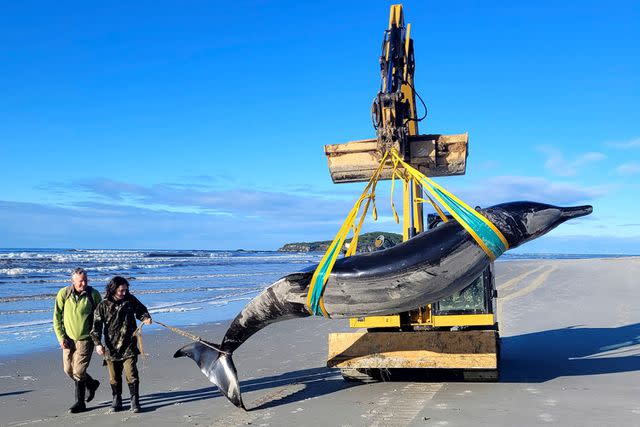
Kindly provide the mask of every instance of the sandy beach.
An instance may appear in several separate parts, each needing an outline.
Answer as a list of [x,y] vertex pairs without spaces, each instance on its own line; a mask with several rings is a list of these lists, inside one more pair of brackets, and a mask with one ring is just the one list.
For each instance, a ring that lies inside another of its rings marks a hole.
[[[502,339],[501,380],[497,383],[482,383],[413,381],[358,384],[344,382],[337,370],[325,368],[328,332],[348,330],[347,321],[313,318],[277,323],[260,332],[237,351],[234,356],[248,412],[232,406],[199,371],[190,359],[172,359],[174,351],[189,341],[172,333],[155,329],[143,335],[147,357],[139,362],[143,413],[106,413],[111,398],[106,371],[95,354],[89,372],[103,383],[86,413],[74,415],[66,413],[73,399],[72,383],[62,372],[60,351],[50,350],[0,360],[0,422],[1,426],[52,425],[89,425],[102,426],[126,424],[158,425],[353,426],[385,425],[446,426],[485,425],[514,425],[611,426],[640,424],[640,285],[640,257],[600,259],[508,261],[496,263],[496,284],[499,292],[498,311]],[[185,329],[214,341],[219,341],[227,326],[223,322],[190,327]],[[125,390],[123,397],[128,408],[128,394]]]

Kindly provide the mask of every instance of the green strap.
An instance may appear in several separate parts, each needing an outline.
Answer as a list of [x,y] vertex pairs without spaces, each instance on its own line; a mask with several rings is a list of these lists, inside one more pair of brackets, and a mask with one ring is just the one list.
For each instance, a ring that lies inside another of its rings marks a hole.
[[311,286],[310,303],[310,307],[314,315],[323,316],[326,314],[322,312],[320,305],[320,298],[321,298],[326,280],[331,271],[332,260],[336,259],[335,252],[341,247],[344,240],[340,240],[338,245],[333,245],[329,253],[329,257],[323,263],[318,266],[316,275],[314,275]]
[[464,226],[465,224],[473,230],[484,243],[492,254],[494,259],[497,258],[508,249],[496,233],[484,222],[478,217],[479,213],[474,210],[470,212],[467,208],[456,201],[448,195],[436,188],[434,191],[437,192],[442,199],[446,200],[448,207],[452,214],[456,212],[458,221]]

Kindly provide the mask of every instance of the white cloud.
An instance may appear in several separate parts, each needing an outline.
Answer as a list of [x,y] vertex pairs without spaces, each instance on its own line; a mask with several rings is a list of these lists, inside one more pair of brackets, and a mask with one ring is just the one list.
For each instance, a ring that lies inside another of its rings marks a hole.
[[519,176],[496,176],[479,182],[473,186],[462,188],[448,188],[467,203],[488,206],[499,203],[518,200],[525,200],[560,205],[569,205],[586,203],[606,194],[612,190],[609,186],[583,186],[567,182],[559,182],[539,177]]
[[331,193],[306,189],[299,191],[273,191],[239,187],[223,189],[200,185],[162,183],[149,185],[142,185],[102,178],[74,182],[70,185],[52,184],[42,189],[64,190],[72,199],[72,204],[77,206],[84,205],[88,202],[107,203],[111,205],[137,207],[189,213],[203,213],[267,219],[286,218],[299,221],[325,220],[347,215],[357,197],[356,190],[350,195],[345,196],[344,192]]
[[31,203],[0,201],[0,233],[3,237],[3,244],[12,247],[72,247],[159,248],[228,249],[246,248],[251,249],[275,249],[289,241],[328,240],[334,236],[341,223],[338,212],[327,212],[325,218],[310,218],[306,220],[299,217],[289,217],[286,211],[278,218],[252,218],[237,215],[227,216],[213,215],[206,213],[188,213],[113,204],[85,203],[70,207]]
[[609,142],[605,145],[616,148],[625,149],[640,148],[640,138],[633,138],[633,139],[626,141],[619,141]]
[[566,158],[560,150],[550,146],[541,146],[537,149],[548,156],[545,162],[545,168],[560,176],[576,176],[580,171],[580,169],[588,165],[605,159],[607,157],[603,153],[597,152],[586,152],[578,155],[572,159]]
[[[287,242],[326,240],[333,238],[340,221],[291,221],[286,218],[276,221],[259,221],[238,217],[221,217],[205,214],[177,213],[124,206],[96,204],[71,208],[39,204],[0,201],[0,234],[5,244],[16,247],[87,247],[197,249],[275,249]],[[532,252],[597,253],[620,253],[639,254],[640,234],[632,232],[634,223],[628,224],[622,238],[607,230],[595,235],[592,229],[570,222],[573,226],[570,234],[563,234],[555,230],[548,235],[529,243],[517,251]],[[366,231],[401,231],[398,227],[392,229],[371,222]]]
[[[293,222],[303,224],[318,223],[339,225],[353,205],[361,189],[354,189],[350,196],[332,197],[328,194],[303,192],[289,193],[274,191],[261,191],[246,188],[224,189],[206,189],[183,186],[178,187],[166,184],[157,184],[146,186],[100,179],[76,183],[77,188],[88,194],[95,201],[75,202],[74,207],[92,207],[117,206],[121,208],[144,208],[176,213],[199,213],[219,216],[223,215],[239,219],[268,223],[276,221]],[[586,203],[613,190],[606,186],[583,186],[568,182],[559,182],[539,177],[519,176],[496,176],[462,187],[452,185],[449,189],[467,203],[484,207],[516,200],[526,200],[565,206]],[[387,186],[381,186],[377,199],[379,217],[377,225],[394,227],[389,203]],[[395,191],[395,206],[401,216],[401,191]],[[366,223],[373,223],[370,211]]]
[[[0,234],[7,232],[7,242],[17,246],[60,246],[72,245],[76,235],[86,235],[95,247],[148,247],[231,248],[235,247],[258,248],[275,248],[286,242],[330,239],[336,232],[361,191],[362,187],[347,188],[334,194],[303,188],[287,192],[258,190],[251,188],[217,188],[213,186],[163,183],[150,185],[142,185],[105,179],[92,179],[64,186],[69,200],[66,205],[26,204],[0,202],[0,217]],[[605,186],[588,187],[569,182],[559,182],[539,177],[521,176],[497,176],[467,185],[453,183],[447,188],[471,205],[487,206],[517,200],[527,200],[564,206],[588,203],[612,190]],[[392,218],[389,203],[389,181],[380,185],[377,200],[378,222],[372,221],[370,211],[364,227],[366,231],[401,231]],[[401,209],[401,191],[395,190],[396,209]]]
[[619,165],[616,169],[617,173],[621,174],[622,175],[632,175],[639,174],[640,172],[640,162],[629,162]]
[[603,160],[607,157],[603,153],[597,152],[586,152],[586,153],[579,155],[572,163],[574,166],[579,167],[584,165],[602,160]]

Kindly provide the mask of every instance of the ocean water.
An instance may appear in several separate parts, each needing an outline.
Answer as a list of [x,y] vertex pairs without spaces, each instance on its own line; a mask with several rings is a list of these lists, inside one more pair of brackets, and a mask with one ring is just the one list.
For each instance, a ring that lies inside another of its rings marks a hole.
[[[77,266],[88,271],[90,284],[104,294],[104,288],[109,279],[117,274],[130,280],[131,290],[147,307],[154,318],[173,326],[192,325],[232,319],[250,299],[283,275],[309,267],[319,262],[323,253],[287,253],[256,251],[220,251],[106,250],[24,249],[0,249],[0,357],[58,346],[52,327],[53,304],[57,291],[70,283],[70,271]],[[521,259],[603,257],[599,255],[507,254],[500,258],[499,262]],[[154,324],[144,330],[160,327]]]
[[[154,318],[173,326],[191,325],[233,318],[250,299],[283,275],[303,269],[319,262],[322,254],[245,251],[189,251],[133,250],[0,249],[0,357],[58,346],[52,327],[54,299],[59,289],[70,284],[70,272],[76,267],[81,267],[88,271],[89,284],[104,294],[105,285],[112,276],[121,275],[129,280],[131,290],[147,307]],[[160,327],[154,324],[144,330]]]

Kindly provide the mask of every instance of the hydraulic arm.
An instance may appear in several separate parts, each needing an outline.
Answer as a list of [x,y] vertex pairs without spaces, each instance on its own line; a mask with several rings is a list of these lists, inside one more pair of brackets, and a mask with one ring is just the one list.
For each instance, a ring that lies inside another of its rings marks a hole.
[[410,146],[408,142],[410,135],[417,136],[417,122],[423,119],[417,119],[415,101],[415,92],[413,84],[415,65],[413,51],[413,42],[410,36],[410,24],[405,27],[403,14],[401,5],[393,5],[391,8],[389,26],[384,35],[380,60],[381,87],[371,107],[373,125],[376,130],[378,149],[382,152],[394,148],[400,153],[406,161],[410,161]]

